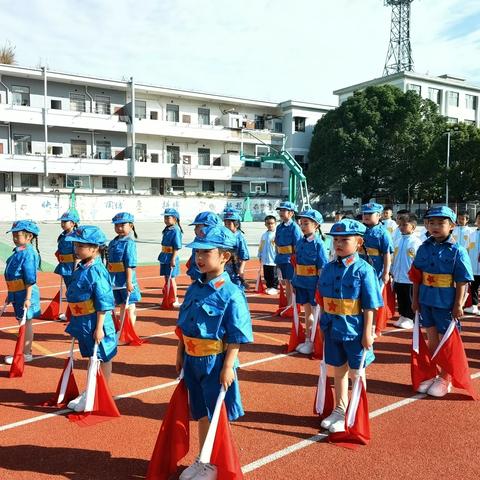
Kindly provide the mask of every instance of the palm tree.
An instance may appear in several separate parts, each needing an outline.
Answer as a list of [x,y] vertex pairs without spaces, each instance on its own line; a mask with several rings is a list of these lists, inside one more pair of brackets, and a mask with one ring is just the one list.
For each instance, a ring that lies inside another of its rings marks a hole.
[[8,64],[12,65],[16,63],[15,58],[15,46],[12,46],[8,41],[4,46],[0,47],[0,64]]

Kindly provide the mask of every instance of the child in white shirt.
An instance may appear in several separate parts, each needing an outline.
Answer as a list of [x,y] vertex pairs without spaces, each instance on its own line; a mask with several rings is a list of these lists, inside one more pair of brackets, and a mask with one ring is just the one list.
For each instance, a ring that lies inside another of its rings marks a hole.
[[270,295],[274,295],[278,293],[277,289],[278,285],[278,280],[276,270],[275,257],[276,253],[275,248],[275,240],[276,218],[271,215],[265,216],[265,225],[267,229],[262,235],[259,246],[258,253],[258,257],[263,267],[263,273],[267,288],[266,293]]
[[469,216],[468,212],[460,212],[457,216],[457,226],[453,229],[452,236],[457,243],[467,249],[469,245],[470,241],[470,236],[472,232],[472,228],[468,227]]

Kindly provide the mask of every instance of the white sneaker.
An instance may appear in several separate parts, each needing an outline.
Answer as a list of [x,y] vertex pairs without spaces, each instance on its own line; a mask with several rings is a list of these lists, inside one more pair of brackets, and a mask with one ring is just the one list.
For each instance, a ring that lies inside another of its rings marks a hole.
[[179,480],[190,480],[196,477],[196,476],[202,469],[202,465],[204,464],[201,464],[198,457],[195,460],[195,462],[184,470],[179,477]]
[[393,324],[395,327],[400,327],[401,323],[403,322],[406,317],[400,316],[399,317]]
[[339,407],[337,406],[332,412],[329,416],[322,420],[321,425],[322,428],[329,430],[330,427],[335,423],[341,420],[345,421],[345,411]]
[[412,329],[414,326],[414,322],[412,319],[405,317],[403,317],[403,319],[401,323],[397,326],[403,329]]
[[[85,407],[86,397],[86,391],[82,392],[79,396],[72,400],[67,404],[67,408],[68,408],[75,411],[83,411]],[[81,410],[76,410],[77,405],[79,405],[82,401],[83,403],[83,409]]]
[[303,354],[308,355],[312,353],[313,351],[313,343],[309,340],[306,341],[306,342],[298,346],[296,349],[297,352]]
[[329,428],[329,432],[333,433],[340,432],[344,432],[345,430],[345,415],[343,415],[343,417],[332,423]]
[[64,321],[68,320],[67,319],[66,315],[63,313],[62,313],[58,316],[58,320],[63,322]]
[[209,480],[217,480],[218,473],[217,472],[217,468],[215,465],[211,464],[206,464],[200,463],[201,467],[201,470],[191,479],[194,480],[198,479]]
[[180,307],[182,304],[180,302],[176,301],[175,302],[174,301],[172,305],[173,307],[174,308],[180,308]]
[[477,305],[473,305],[470,307],[464,308],[464,312],[467,313],[475,315],[479,315],[480,313]]
[[266,293],[269,295],[276,295],[278,294],[278,290],[274,288],[270,288],[266,290]]
[[422,381],[416,391],[419,393],[426,393],[435,381],[437,377]]
[[435,380],[426,393],[431,396],[440,398],[446,395],[451,392],[452,387],[451,382],[439,376]]
[[300,352],[300,350],[305,344],[305,342],[303,343],[298,344],[296,348],[294,349],[298,352]]
[[[13,359],[14,357],[10,355],[6,356],[5,356],[4,360],[5,364],[11,365],[13,363]],[[33,359],[33,355],[31,354],[24,354],[24,362],[27,363],[31,362]]]

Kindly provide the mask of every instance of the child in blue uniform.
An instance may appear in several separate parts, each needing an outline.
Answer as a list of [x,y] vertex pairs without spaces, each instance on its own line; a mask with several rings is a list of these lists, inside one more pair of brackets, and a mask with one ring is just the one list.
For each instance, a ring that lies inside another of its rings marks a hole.
[[[98,227],[85,225],[77,228],[72,234],[67,237],[67,241],[74,243],[75,255],[79,259],[79,263],[72,276],[70,284],[67,290],[67,300],[72,313],[71,320],[65,331],[77,339],[82,357],[92,357],[94,349],[94,344],[98,344],[98,357],[101,361],[102,373],[108,383],[112,369],[112,358],[117,354],[117,339],[112,314],[115,305],[110,276],[101,259],[101,250],[105,249],[107,240],[104,234]],[[78,397],[70,402],[67,407],[79,413],[85,409],[86,399],[86,393],[84,392]]]
[[134,216],[127,212],[120,212],[111,219],[117,235],[114,239],[110,241],[108,248],[108,262],[107,267],[113,286],[113,292],[115,300],[115,305],[120,305],[120,317],[123,317],[125,308],[127,295],[130,294],[129,299],[128,310],[132,325],[136,323],[136,308],[135,304],[141,300],[141,295],[136,277],[137,257],[137,252],[135,240],[137,236],[134,225]]
[[[182,334],[178,345],[176,367],[178,373],[183,369],[185,382],[189,392],[189,400],[191,415],[194,420],[198,420],[198,430],[200,449],[203,445],[221,385],[227,389],[225,403],[229,420],[233,421],[244,414],[236,372],[238,351],[240,344],[253,342],[251,319],[244,291],[233,283],[224,267],[231,259],[232,252],[236,246],[236,239],[232,232],[222,226],[213,226],[204,228],[189,247],[196,250],[196,262],[202,274],[202,278],[194,282],[188,289],[181,307],[177,324]],[[180,479],[185,480],[192,478],[211,466],[200,464],[198,460],[181,474]]]
[[[420,323],[427,331],[429,347],[432,353],[436,350],[441,338],[446,331],[452,318],[459,320],[463,315],[463,308],[467,283],[473,280],[473,274],[470,259],[466,249],[454,241],[452,237],[452,232],[455,225],[456,215],[450,208],[443,206],[429,209],[425,216],[427,220],[427,228],[430,235],[418,249],[410,274],[413,284],[413,293],[412,308],[414,312],[419,311],[421,316]],[[439,376],[421,383],[418,391],[436,397],[443,397],[452,390],[449,375],[441,370]]]
[[[206,211],[207,212],[202,212],[197,215],[194,220],[189,226],[194,226],[194,233],[196,237],[203,227],[219,225],[220,223],[220,219],[218,215],[214,212]],[[201,277],[201,273],[196,264],[195,259],[195,249],[192,249],[192,253],[187,263],[187,274],[191,279],[193,281],[197,280]]]
[[323,309],[320,324],[324,339],[325,362],[334,367],[335,396],[336,406],[331,415],[322,421],[321,426],[331,432],[344,431],[345,414],[348,403],[348,372],[352,373],[352,381],[361,367],[360,363],[364,349],[368,350],[366,357],[366,366],[374,360],[372,346],[374,342],[372,328],[375,309],[383,305],[378,279],[372,267],[356,253],[363,245],[363,237],[367,228],[356,220],[344,219],[332,226],[330,233],[332,237],[337,259],[329,263],[323,268],[319,281],[319,289],[323,299]]
[[245,269],[246,263],[250,258],[248,246],[241,228],[241,217],[239,212],[232,207],[226,207],[223,212],[223,220],[224,226],[230,230],[235,236],[236,240],[236,244],[232,261],[227,264],[226,269],[234,283],[244,288],[245,288]]
[[180,274],[179,260],[178,253],[182,246],[182,237],[183,231],[180,225],[180,216],[178,211],[173,208],[166,208],[164,212],[164,222],[166,226],[162,233],[162,250],[158,257],[160,264],[160,275],[165,277],[165,282],[171,279],[170,288],[174,288],[175,299],[174,306],[179,307],[177,292],[177,287],[175,278]]
[[296,262],[295,273],[292,282],[295,292],[297,304],[303,305],[305,312],[306,342],[297,346],[296,350],[300,353],[310,355],[313,351],[313,344],[311,340],[311,330],[313,323],[313,309],[316,305],[315,296],[318,282],[318,278],[323,267],[328,261],[328,257],[323,243],[320,237],[316,233],[323,221],[323,216],[316,210],[310,209],[302,212],[299,216],[301,229],[304,235],[302,239],[297,243],[295,248],[296,254]]
[[[38,249],[38,240],[39,228],[33,220],[21,220],[14,223],[7,233],[11,232],[15,247],[12,255],[6,260],[5,276],[8,292],[6,303],[12,303],[17,321],[22,321],[25,309],[27,310],[24,352],[24,360],[29,363],[32,359],[32,352],[33,332],[32,319],[40,314],[40,303],[39,290],[36,284],[37,278],[37,271],[40,267],[40,257]],[[5,364],[12,364],[14,356],[5,356]],[[36,248],[31,245],[34,241]]]
[[275,262],[281,273],[282,278],[285,284],[285,288],[288,304],[291,305],[292,301],[292,293],[291,280],[293,279],[294,271],[293,266],[290,261],[292,256],[295,252],[295,246],[302,237],[302,233],[300,228],[293,218],[295,213],[295,206],[292,202],[284,201],[276,208],[279,212],[281,222],[277,226],[275,235],[276,253]]

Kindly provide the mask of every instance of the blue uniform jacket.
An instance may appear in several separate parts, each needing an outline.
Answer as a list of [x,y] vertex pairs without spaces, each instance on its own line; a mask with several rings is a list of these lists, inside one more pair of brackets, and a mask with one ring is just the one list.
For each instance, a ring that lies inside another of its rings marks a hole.
[[[433,274],[448,274],[452,275],[453,282],[468,282],[473,281],[473,275],[472,268],[469,256],[465,248],[455,243],[451,236],[447,240],[441,243],[436,242],[433,237],[429,237],[419,248],[415,257],[413,264],[416,268],[422,271],[424,275]],[[447,287],[438,287],[421,284],[419,292],[419,302],[425,305],[445,309],[451,309],[454,303],[456,291],[455,286]]]
[[[72,255],[74,258],[74,242],[70,242],[65,240],[68,235],[66,232],[62,232],[59,237],[57,243],[58,241],[57,253],[60,255]],[[62,276],[68,276],[72,275],[75,265],[75,261],[69,262],[60,262],[60,261],[53,272]]]
[[[295,247],[299,240],[301,240],[303,235],[301,229],[295,221],[291,220],[286,223],[281,223],[277,226],[275,236],[275,242],[277,249],[277,253],[275,257],[275,262],[277,265],[280,264],[290,263],[290,258],[293,252],[295,254]],[[292,249],[292,253],[287,253],[283,254],[278,252],[278,247],[286,247],[291,245]]]
[[[132,284],[137,285],[135,268],[137,267],[137,251],[135,242],[133,238],[129,236],[122,237],[117,237],[110,241],[108,248],[108,263],[123,263],[125,270],[128,268],[132,268]],[[126,271],[120,272],[114,272],[110,271],[109,273],[113,286],[118,287],[126,287]]]
[[[391,236],[382,224],[378,224],[372,227],[367,227],[364,237],[364,244],[368,251],[370,259],[379,279],[380,279],[383,273],[383,269],[384,255],[387,253],[393,253],[393,244]],[[367,260],[366,255],[360,255],[363,259]]]
[[[163,235],[161,244],[163,248],[158,257],[159,262],[165,264],[170,264],[171,258],[174,252],[164,252],[163,247],[170,247],[176,250],[180,250],[182,246],[182,234],[180,229],[177,224],[164,228]],[[176,263],[178,266],[179,260],[178,255],[176,258]]]
[[[27,314],[27,319],[29,320],[40,313],[40,298],[38,288],[36,284],[37,278],[37,271],[39,267],[39,256],[33,245],[29,244],[28,245],[14,248],[13,253],[6,261],[5,276],[5,281],[19,280],[23,280],[25,285],[33,285],[32,290],[31,305]],[[23,317],[23,306],[26,296],[26,288],[15,292],[8,291],[7,302],[13,304],[15,311],[15,315],[19,319]]]
[[205,284],[200,280],[195,281],[187,290],[184,301],[180,309],[177,324],[184,335],[195,338],[222,340],[228,344],[234,343],[239,344],[253,342],[252,325],[246,297],[242,290],[230,280],[228,273],[224,272],[218,277]]
[[229,274],[233,282],[238,284],[238,273],[241,260],[242,261],[246,261],[250,259],[248,247],[246,240],[244,236],[241,232],[237,230],[234,234],[236,238],[236,245],[234,249],[237,257],[237,262],[234,268],[232,262],[227,263],[225,269]]
[[379,283],[372,266],[358,256],[358,253],[348,257],[330,262],[323,268],[319,281],[319,290],[326,305],[329,301],[325,298],[342,299],[359,299],[362,311],[357,315],[345,315],[322,312],[320,323],[321,329],[325,331],[330,330],[331,337],[335,340],[340,341],[354,340],[363,334],[364,325],[363,310],[380,308],[383,304]]
[[319,236],[314,234],[309,236],[305,236],[297,243],[295,248],[297,265],[306,265],[315,266],[317,270],[316,275],[302,275],[296,272],[292,280],[293,286],[312,290],[316,289],[320,272],[320,271],[328,261],[327,255],[324,244]]

